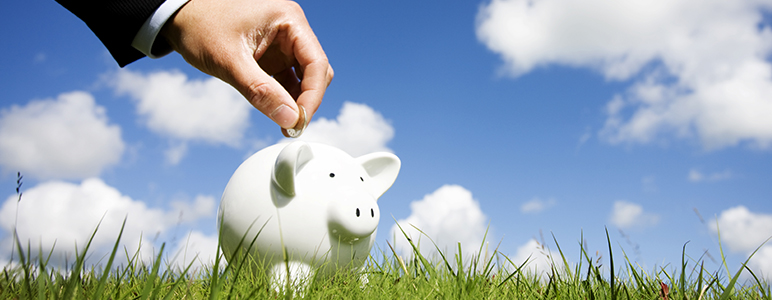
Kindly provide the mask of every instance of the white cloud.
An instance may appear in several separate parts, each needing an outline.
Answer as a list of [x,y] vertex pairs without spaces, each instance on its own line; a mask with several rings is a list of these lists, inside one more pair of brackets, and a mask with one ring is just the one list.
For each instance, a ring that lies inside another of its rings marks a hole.
[[656,225],[659,221],[659,217],[655,214],[646,212],[645,213],[642,206],[634,203],[623,201],[615,201],[611,215],[609,219],[610,223],[620,228],[644,227]]
[[[754,213],[744,206],[738,206],[722,211],[717,220],[718,224],[718,228],[713,225],[709,228],[715,233],[720,230],[721,240],[723,244],[728,245],[730,250],[734,252],[739,252],[748,255],[765,242],[768,238],[772,237],[772,214]],[[751,269],[757,275],[763,275],[768,279],[772,274],[772,246],[768,241],[754,256],[749,263]],[[708,224],[716,224],[715,220]]]
[[170,146],[164,151],[164,155],[167,163],[171,165],[177,165],[187,153],[188,149],[188,144],[185,142],[174,141],[176,142],[170,142]]
[[[472,196],[471,192],[458,185],[444,185],[432,193],[427,195],[422,199],[411,203],[411,215],[397,222],[416,245],[420,244],[419,252],[425,257],[434,258],[439,258],[434,244],[425,236],[416,230],[413,226],[417,227],[432,239],[450,261],[457,252],[458,245],[460,241],[465,260],[469,258],[471,254],[479,252],[487,226],[487,218],[480,208],[478,203]],[[390,236],[397,239],[392,242],[399,254],[411,256],[412,252],[411,248],[398,227],[395,225],[391,227]]]
[[210,236],[197,231],[191,231],[185,239],[179,243],[177,248],[171,252],[171,259],[174,259],[173,264],[177,266],[180,270],[184,270],[188,265],[192,264],[189,273],[201,272],[204,267],[213,266],[218,245],[218,238],[216,235]]
[[750,268],[756,275],[764,278],[768,280],[772,277],[772,245],[766,245],[759,250],[751,259],[748,264]]
[[[76,245],[81,250],[101,220],[102,221],[92,243],[90,253],[94,254],[92,262],[103,259],[102,255],[109,254],[116,240],[124,218],[128,217],[121,241],[130,253],[135,253],[142,242],[141,254],[144,260],[151,259],[153,252],[151,238],[166,228],[164,214],[161,210],[148,208],[144,203],[133,200],[96,178],[85,179],[80,185],[57,181],[46,182],[38,185],[24,192],[22,200],[18,204],[18,222],[14,224],[17,200],[15,195],[8,198],[0,211],[0,226],[10,233],[15,227],[23,245],[30,243],[33,254],[37,254],[38,246],[42,247],[43,254],[53,248],[52,265],[61,265],[65,260],[74,261]],[[12,247],[12,234],[0,243],[0,253],[7,257]]]
[[[112,84],[118,94],[126,94],[135,100],[137,111],[143,123],[153,132],[171,139],[176,142],[195,141],[226,145],[235,147],[240,145],[249,123],[249,115],[253,109],[245,99],[232,87],[216,78],[211,78],[204,80],[189,80],[186,75],[178,71],[162,71],[146,74],[121,69],[114,76]],[[169,163],[179,162],[185,152],[179,147],[172,146],[166,155]]]
[[364,104],[345,102],[342,107],[336,120],[330,120],[322,117],[311,122],[306,130],[299,139],[307,141],[324,143],[340,148],[354,157],[378,151],[393,152],[385,145],[394,137],[394,130],[389,121],[370,107]]
[[[126,218],[126,226],[123,233],[118,261],[123,263],[127,261],[123,254],[124,246],[130,255],[139,252],[143,261],[153,260],[159,249],[155,247],[154,239],[165,234],[178,221],[191,222],[199,218],[213,216],[215,210],[213,197],[198,195],[193,203],[178,201],[172,202],[172,209],[168,211],[148,207],[142,201],[134,200],[97,178],[89,178],[78,184],[56,181],[45,182],[24,191],[22,200],[17,203],[17,195],[9,196],[0,209],[0,227],[9,233],[16,229],[23,246],[29,242],[34,257],[40,248],[45,255],[52,250],[51,265],[64,267],[64,262],[74,262],[76,245],[81,251],[101,220],[98,230],[92,242],[87,263],[106,262],[117,238],[124,218]],[[14,245],[10,233],[0,242],[0,259],[9,260]],[[190,240],[196,241],[196,245],[205,245],[206,239],[193,233]],[[170,245],[165,252],[168,253],[174,245]],[[18,204],[18,221],[16,218]]]
[[170,203],[172,208],[171,213],[175,215],[170,217],[176,217],[183,222],[190,222],[198,220],[202,218],[213,217],[217,209],[217,202],[213,196],[197,195],[192,203],[187,201],[182,201],[178,200]]
[[528,273],[544,276],[552,273],[552,265],[555,264],[555,269],[559,271],[563,271],[563,265],[562,260],[559,256],[554,262],[549,250],[534,239],[531,239],[525,244],[519,247],[515,255],[508,258],[516,265],[507,265],[506,269],[512,272],[522,265],[524,262],[527,265],[520,270],[524,274],[530,274]]
[[539,198],[533,198],[533,199],[523,204],[520,209],[522,213],[538,213],[543,211],[546,209],[553,207],[557,202],[553,199],[544,200]]
[[[718,230],[720,230],[721,238],[722,242],[729,246],[730,250],[738,252],[750,252],[754,250],[764,242],[767,238],[772,237],[772,214],[753,213],[744,206],[738,206],[726,210],[721,213],[718,218]],[[712,231],[717,232],[715,227],[716,221],[708,223],[714,225],[710,226]]]
[[690,182],[706,182],[704,181],[711,182],[720,181],[730,179],[733,175],[730,171],[716,172],[708,174],[703,173],[696,169],[691,169],[687,177]]
[[51,99],[31,101],[25,106],[13,106],[0,112],[0,164],[6,173],[20,171],[29,176],[44,179],[56,178],[73,179],[80,179],[98,175],[106,168],[119,162],[125,148],[121,135],[120,126],[109,124],[104,107],[97,105],[91,94],[77,91],[59,95],[57,99]]
[[505,63],[504,71],[516,77],[537,68],[550,65],[562,65],[596,70],[612,80],[635,80],[627,93],[614,97],[607,106],[608,119],[599,136],[612,143],[645,143],[661,140],[663,134],[680,138],[698,138],[706,149],[714,149],[748,142],[755,147],[768,148],[772,141],[772,79],[772,64],[767,59],[772,52],[772,32],[767,24],[762,25],[762,11],[772,8],[770,1],[635,0],[631,1],[599,0],[580,1],[562,0],[493,0],[480,8],[477,19],[477,36],[488,48],[501,55]]

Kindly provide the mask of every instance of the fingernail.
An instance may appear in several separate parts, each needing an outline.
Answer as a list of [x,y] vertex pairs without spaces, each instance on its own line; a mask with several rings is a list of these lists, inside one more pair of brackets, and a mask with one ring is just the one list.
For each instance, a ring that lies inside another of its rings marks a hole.
[[299,114],[287,105],[283,104],[280,106],[271,113],[271,118],[279,125],[283,128],[292,128],[297,121]]

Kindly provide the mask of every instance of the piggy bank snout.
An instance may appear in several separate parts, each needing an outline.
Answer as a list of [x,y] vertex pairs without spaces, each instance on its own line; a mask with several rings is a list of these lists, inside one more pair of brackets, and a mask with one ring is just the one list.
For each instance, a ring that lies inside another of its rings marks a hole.
[[380,211],[376,201],[371,197],[357,197],[355,198],[344,198],[329,202],[328,210],[328,223],[330,232],[334,237],[334,239],[340,239],[341,241],[352,242],[370,235],[376,230],[380,217]]

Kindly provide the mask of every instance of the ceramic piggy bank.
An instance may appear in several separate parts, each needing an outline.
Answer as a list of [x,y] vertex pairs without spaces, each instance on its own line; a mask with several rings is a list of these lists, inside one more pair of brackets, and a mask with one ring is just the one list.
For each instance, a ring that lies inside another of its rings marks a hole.
[[218,214],[222,249],[228,261],[233,261],[233,255],[238,252],[251,254],[258,264],[262,264],[275,289],[281,289],[287,282],[296,288],[309,283],[315,274],[323,276],[331,274],[340,268],[355,269],[361,268],[373,245],[380,216],[377,200],[394,182],[400,169],[400,161],[394,154],[382,152],[369,154],[355,158],[337,148],[322,144],[298,141],[287,144],[279,144],[263,149],[246,160],[233,174],[223,194]]

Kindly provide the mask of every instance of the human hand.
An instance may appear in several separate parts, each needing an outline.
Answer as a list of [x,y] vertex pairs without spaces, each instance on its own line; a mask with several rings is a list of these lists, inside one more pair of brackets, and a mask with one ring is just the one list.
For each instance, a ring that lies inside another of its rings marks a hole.
[[295,2],[283,0],[191,0],[185,5],[166,23],[161,32],[173,49],[182,55],[188,63],[205,73],[217,77],[233,86],[256,108],[282,127],[282,132],[287,136],[286,129],[294,128],[300,121],[298,104],[306,109],[306,120],[310,120],[320,104],[325,91],[333,77],[334,73],[322,48],[310,27],[300,6]]

